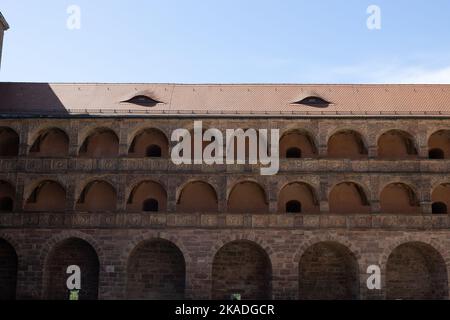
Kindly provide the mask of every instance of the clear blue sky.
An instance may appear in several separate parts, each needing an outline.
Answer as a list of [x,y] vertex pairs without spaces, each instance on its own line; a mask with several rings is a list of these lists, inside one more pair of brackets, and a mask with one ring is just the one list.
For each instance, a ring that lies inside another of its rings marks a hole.
[[[420,0],[277,0],[103,0],[1,0],[0,9],[11,26],[5,37],[4,52],[0,81],[91,82],[169,82],[192,83],[327,83],[450,82],[450,0]],[[69,30],[66,26],[68,6],[75,4],[81,8],[81,30]],[[368,5],[379,5],[381,12],[381,30],[369,30],[366,25]]]

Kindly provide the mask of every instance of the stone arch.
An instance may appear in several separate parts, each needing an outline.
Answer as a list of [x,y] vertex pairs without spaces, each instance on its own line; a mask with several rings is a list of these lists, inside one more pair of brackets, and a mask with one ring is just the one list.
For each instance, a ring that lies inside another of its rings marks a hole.
[[242,239],[233,241],[226,244],[218,250],[213,259],[212,268],[212,299],[231,299],[232,294],[239,294],[243,300],[264,300],[271,299],[272,295],[272,265],[268,253],[260,246],[254,242]]
[[177,211],[182,212],[218,212],[218,197],[215,188],[207,182],[199,181],[191,181],[184,185],[179,194],[177,201]]
[[299,266],[299,299],[304,300],[352,300],[359,299],[359,269],[358,260],[355,254],[347,247],[339,242],[331,241],[324,241],[313,244],[304,251],[300,259]]
[[248,180],[237,182],[229,192],[228,201],[228,211],[232,213],[264,213],[268,212],[268,203],[266,193],[263,187],[259,183]]
[[428,140],[429,158],[432,159],[446,159],[450,158],[450,130],[439,130],[430,135]]
[[[153,212],[165,212],[167,209],[167,193],[163,186],[159,183],[154,181],[146,180],[148,181],[142,181],[135,185],[135,186],[131,191],[128,198],[127,205],[127,211],[136,212],[140,211]],[[145,208],[144,206],[147,200],[148,204],[151,199],[157,202],[156,210],[149,210],[149,207]]]
[[117,194],[115,189],[110,183],[103,180],[95,180],[90,182],[85,186],[80,195],[78,201],[76,205],[76,210],[81,211],[95,212],[104,211],[115,211],[117,203]]
[[0,127],[0,157],[11,157],[18,156],[19,152],[19,146],[20,140],[19,136],[16,131],[8,127]]
[[29,155],[36,157],[64,157],[68,156],[69,150],[69,137],[65,131],[59,128],[55,127],[51,127],[40,131],[37,136],[34,140],[30,148]]
[[12,184],[6,181],[1,180],[0,183],[0,212],[12,212],[14,209],[14,205],[16,192],[15,189]]
[[167,137],[164,132],[158,129],[154,128],[145,128],[147,129],[142,129],[135,134],[130,145],[128,152],[130,157],[143,158],[147,157],[154,158],[169,158],[169,142]]
[[384,213],[402,214],[419,213],[421,212],[420,203],[416,193],[414,189],[410,186],[404,183],[398,182],[400,183],[391,183],[385,186],[382,190],[380,194],[380,204],[381,212]]
[[363,158],[367,158],[368,152],[363,136],[357,131],[348,129],[349,130],[339,130],[329,137],[328,142],[328,157],[331,158],[360,159]]
[[117,135],[114,130],[108,128],[102,127],[104,128],[97,128],[91,131],[84,140],[80,148],[79,153],[79,157],[90,158],[103,158],[114,157],[118,156],[119,150],[119,139]]
[[382,159],[404,159],[415,158],[418,154],[418,150],[416,142],[413,136],[409,133],[405,131],[396,129],[393,129],[382,133],[378,139],[378,157]]
[[172,242],[168,240],[159,238],[146,240],[137,245],[132,251],[128,259],[127,268],[127,298],[131,299],[168,300],[173,300],[184,299],[186,279],[186,263],[182,251]]
[[319,202],[315,191],[313,187],[307,183],[301,182],[292,182],[287,184],[280,190],[278,198],[278,212],[288,212],[286,205],[291,201],[297,201],[300,205],[301,211],[296,213],[319,213],[320,209]]
[[367,194],[364,189],[361,185],[355,182],[349,181],[341,182],[332,187],[330,190],[328,198],[329,206],[330,213],[337,213],[341,214],[356,213],[365,214],[370,213],[370,204],[367,197]]
[[428,243],[416,241],[401,243],[392,250],[387,259],[385,272],[386,274],[386,298],[390,300],[404,299],[411,300],[419,299],[422,300],[429,299],[433,300],[444,299],[448,299],[448,278],[446,262],[440,252]]
[[0,284],[0,301],[11,300],[15,300],[16,298],[17,275],[18,271],[18,256],[16,251],[14,247],[5,239],[0,235]]
[[65,211],[66,207],[66,191],[64,187],[58,182],[51,180],[45,180],[40,182],[39,182],[31,192],[26,201],[24,208],[27,211],[33,211],[37,212],[48,211]]
[[317,156],[317,148],[313,138],[309,132],[302,130],[291,130],[284,133],[281,137],[279,143],[279,153],[281,158],[313,158]]
[[444,183],[439,185],[433,189],[431,197],[432,203],[432,213],[435,214],[447,214],[449,209],[450,209],[450,184],[448,183]]
[[100,265],[100,260],[96,250],[89,242],[78,237],[69,237],[54,244],[49,251],[45,259],[44,268],[44,298],[50,300],[69,300],[69,292],[66,285],[67,275],[67,267],[73,265],[79,266],[81,271],[81,282],[82,286],[79,295],[80,300],[96,300],[98,296]]

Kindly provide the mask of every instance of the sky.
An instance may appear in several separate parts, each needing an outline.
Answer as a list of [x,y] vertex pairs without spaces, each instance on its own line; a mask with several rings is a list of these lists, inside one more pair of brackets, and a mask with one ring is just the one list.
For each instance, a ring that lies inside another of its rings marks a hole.
[[5,34],[0,81],[51,82],[166,83],[450,83],[450,0],[340,0],[159,0],[0,0],[0,10],[10,25],[10,29]]

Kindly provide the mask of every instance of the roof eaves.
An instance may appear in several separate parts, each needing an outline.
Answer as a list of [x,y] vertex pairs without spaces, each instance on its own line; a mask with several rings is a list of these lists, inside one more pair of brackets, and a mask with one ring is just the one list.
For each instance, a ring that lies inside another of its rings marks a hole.
[[8,30],[9,29],[9,25],[4,17],[0,11],[0,22],[4,31]]

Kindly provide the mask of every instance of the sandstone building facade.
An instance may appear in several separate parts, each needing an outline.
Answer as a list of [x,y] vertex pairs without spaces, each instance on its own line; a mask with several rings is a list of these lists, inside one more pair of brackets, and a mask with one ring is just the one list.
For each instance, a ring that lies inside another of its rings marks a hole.
[[[232,294],[239,293],[243,299],[403,299],[408,298],[449,299],[450,238],[448,209],[450,204],[450,85],[229,85],[1,83],[0,91],[0,299],[68,299],[65,268],[74,263],[82,269],[82,299],[229,299]],[[170,161],[171,133],[178,128],[192,129],[194,120],[201,120],[205,128],[280,129],[280,172],[273,176],[261,176],[258,165],[175,165]],[[369,290],[366,284],[367,268],[372,265],[381,267],[382,290]]]

